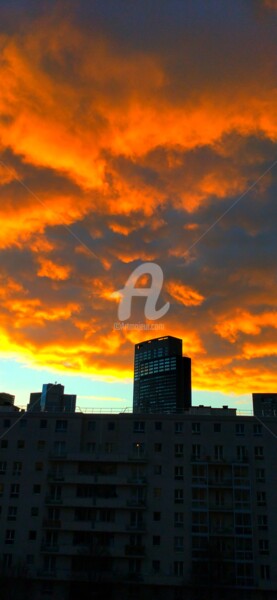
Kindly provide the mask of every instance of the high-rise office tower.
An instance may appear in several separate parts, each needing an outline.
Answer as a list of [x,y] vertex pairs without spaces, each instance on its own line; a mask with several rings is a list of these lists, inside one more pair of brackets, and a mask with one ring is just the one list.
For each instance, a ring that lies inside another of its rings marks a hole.
[[146,413],[150,412],[171,413],[181,411],[191,406],[191,359],[187,357],[182,357],[182,340],[171,336],[167,336],[142,342],[135,346],[134,377],[133,411],[137,413]]
[[53,384],[49,383],[44,385],[43,383],[42,392],[35,392],[30,394],[30,401],[27,407],[27,410],[41,411],[62,412],[75,412],[76,400],[76,395],[64,394],[64,387],[60,384]]

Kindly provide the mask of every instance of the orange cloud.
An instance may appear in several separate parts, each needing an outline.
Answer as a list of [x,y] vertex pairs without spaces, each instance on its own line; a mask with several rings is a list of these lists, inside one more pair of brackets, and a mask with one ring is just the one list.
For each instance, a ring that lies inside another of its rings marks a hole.
[[261,331],[263,327],[268,327],[277,328],[277,312],[266,312],[261,314],[255,315],[248,312],[237,309],[235,316],[226,319],[224,316],[215,326],[215,331],[222,337],[233,343],[237,340],[239,333],[250,335],[258,335]]
[[63,281],[69,278],[72,270],[70,266],[56,264],[50,260],[43,257],[39,257],[38,260],[40,267],[37,272],[38,277],[46,277],[54,280]]
[[193,289],[177,281],[170,281],[166,286],[168,293],[178,302],[186,306],[199,306],[204,301],[204,297],[200,293]]

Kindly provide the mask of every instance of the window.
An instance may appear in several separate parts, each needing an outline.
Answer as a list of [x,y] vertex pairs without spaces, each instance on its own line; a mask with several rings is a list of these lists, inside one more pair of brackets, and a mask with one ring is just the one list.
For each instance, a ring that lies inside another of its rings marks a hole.
[[27,554],[26,557],[26,562],[28,566],[30,566],[34,564],[34,555],[30,554]]
[[0,483],[0,497],[2,497],[4,493],[4,484],[2,483]]
[[262,425],[260,424],[254,424],[253,427],[253,432],[254,436],[262,436]]
[[[55,572],[56,566],[56,557],[51,555],[48,555],[44,556],[44,570],[48,572],[48,573],[52,573]],[[49,582],[47,582],[47,588],[49,591]]]
[[37,449],[40,450],[44,450],[46,443],[44,440],[38,440],[37,445]]
[[110,454],[112,454],[114,450],[114,444],[111,442],[106,442],[105,445],[105,453]]
[[268,555],[269,553],[269,541],[267,540],[262,540],[264,539],[260,540],[259,541],[259,553],[263,555]]
[[268,565],[261,565],[260,570],[261,579],[266,581],[270,580],[270,566]]
[[157,475],[161,475],[162,473],[162,465],[154,465],[154,474]]
[[183,551],[184,549],[184,537],[182,536],[178,536],[174,537],[174,550],[177,551]]
[[174,476],[175,480],[183,480],[184,478],[184,471],[183,466],[175,466],[174,471]]
[[256,478],[257,482],[265,483],[265,469],[261,468],[257,468],[259,469],[256,469]]
[[1,448],[4,449],[8,448],[8,440],[2,439],[0,443]]
[[155,573],[159,573],[160,569],[160,561],[158,560],[153,560],[152,563],[152,568]]
[[263,459],[264,457],[264,448],[261,446],[255,446],[254,449],[254,455],[255,459]]
[[27,420],[25,419],[21,419],[19,423],[20,423],[20,427],[22,428],[26,428],[27,426]]
[[39,484],[35,484],[34,486],[33,484],[33,493],[36,494],[40,494],[41,490],[41,486]]
[[15,498],[19,497],[19,494],[20,488],[19,484],[11,484],[10,489],[10,496],[11,498]]
[[99,518],[100,522],[111,523],[115,521],[115,511],[112,509],[100,509],[99,516]]
[[214,423],[214,432],[216,433],[220,433],[221,431],[221,424],[219,423]]
[[88,431],[93,432],[91,431],[95,431],[96,427],[96,422],[94,421],[88,421]]
[[94,442],[89,442],[86,444],[86,448],[87,452],[92,453],[94,453],[96,449],[96,443]]
[[144,433],[145,431],[145,422],[143,421],[135,421],[133,425],[133,431],[136,433]]
[[15,530],[13,530],[7,529],[5,535],[5,544],[13,544],[15,539]]
[[160,453],[162,450],[162,444],[160,443],[155,443],[154,446],[154,450],[156,453]]
[[35,471],[43,471],[43,463],[41,462],[36,462],[35,465]]
[[192,434],[200,434],[200,423],[196,422],[193,422],[192,425]]
[[13,475],[16,476],[20,476],[22,471],[22,462],[18,461],[15,461],[13,464]]
[[[208,533],[208,521],[207,512],[193,512],[192,517],[192,532],[195,533],[205,534]],[[216,532],[222,528],[221,522],[220,522],[215,521],[214,524],[213,528],[215,532]]]
[[183,489],[175,489],[174,492],[174,500],[176,504],[183,504],[184,498],[184,494]]
[[183,432],[183,422],[175,422],[175,433],[178,434]]
[[201,456],[201,448],[200,444],[193,444],[192,447],[192,458],[195,460],[199,460]]
[[0,461],[0,473],[1,475],[6,473],[7,466],[7,462],[5,461]]
[[260,506],[266,506],[266,495],[265,491],[258,491],[257,494],[257,505]]
[[17,507],[15,506],[9,506],[8,509],[8,521],[14,521],[16,520],[17,512]]
[[192,465],[192,483],[207,483],[207,469],[206,465]]
[[[50,486],[50,499],[56,501],[60,501],[61,497],[61,485],[58,485],[54,484]],[[78,491],[79,489],[83,487],[83,486],[78,486],[77,487],[77,496],[79,496]],[[85,487],[90,487],[88,486],[84,486]]]
[[3,423],[3,427],[5,428],[9,428],[11,425],[11,420],[9,419],[4,419]]
[[199,488],[193,488],[192,491],[192,502],[193,506],[201,507],[202,506],[206,506],[207,502],[207,496],[206,489],[202,488],[204,487]]
[[157,431],[161,431],[162,429],[162,422],[158,421],[159,422],[155,422],[155,430]]
[[235,426],[235,431],[236,435],[241,436],[243,436],[245,433],[245,427],[243,423],[237,423]]
[[214,456],[215,460],[223,460],[223,446],[221,445],[215,445],[214,448]]
[[145,452],[145,444],[141,442],[137,442],[133,443],[133,455],[139,457],[144,456]]
[[180,443],[176,444],[175,445],[175,457],[182,457],[183,455],[184,449],[184,445]]
[[43,429],[47,428],[47,420],[45,419],[41,419],[40,422],[40,428]]
[[174,527],[182,527],[184,523],[184,513],[182,512],[175,512],[174,515]]
[[268,520],[267,515],[257,515],[258,527],[259,530],[263,530],[264,531],[268,529]]
[[184,565],[182,561],[175,561],[174,564],[174,575],[177,576],[183,576],[184,570]]
[[153,520],[156,521],[160,521],[161,519],[161,513],[159,511],[155,511],[154,513],[153,511]]
[[235,533],[239,535],[251,535],[252,533],[251,520],[251,515],[246,513],[238,513],[236,514],[235,515]]
[[64,441],[59,440],[54,442],[54,454],[57,456],[65,456],[66,452],[66,442]]
[[113,421],[109,421],[107,425],[108,432],[109,431],[114,431],[115,429],[115,422]]
[[39,508],[37,507],[31,507],[31,516],[34,517],[38,516],[39,514]]
[[12,554],[5,553],[1,556],[3,556],[3,566],[6,568],[10,568],[12,565]]
[[243,446],[241,445],[236,447],[237,455],[237,460],[242,461],[246,460],[247,458],[247,450],[246,446]]
[[153,545],[155,546],[159,546],[160,544],[160,539],[161,539],[159,535],[154,535],[152,541]]
[[25,441],[23,440],[18,440],[17,443],[17,448],[19,449],[23,449],[25,446]]
[[135,558],[133,559],[129,559],[129,573],[132,574],[139,574],[141,571],[141,562],[143,562],[139,559]]
[[30,530],[29,532],[28,539],[32,541],[36,540],[37,536],[37,534],[36,530]]
[[67,430],[68,424],[67,420],[57,420],[56,423],[55,431],[65,433]]

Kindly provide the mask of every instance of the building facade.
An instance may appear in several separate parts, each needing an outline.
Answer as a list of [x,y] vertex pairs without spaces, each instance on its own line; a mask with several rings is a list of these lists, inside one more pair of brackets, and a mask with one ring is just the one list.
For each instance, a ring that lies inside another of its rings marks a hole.
[[182,357],[182,340],[171,336],[168,336],[139,343],[135,346],[134,369],[134,378],[133,411],[136,413],[145,413],[149,412],[166,413],[181,411],[191,406],[191,359],[187,357]]
[[29,586],[26,598],[38,600],[46,597],[65,600],[89,592],[89,598],[111,597],[116,598],[156,598],[170,600],[210,598],[254,599],[277,598],[277,521],[276,517],[277,485],[276,418],[265,416],[262,423],[254,417],[237,416],[235,409],[195,407],[183,414],[76,414],[27,412],[20,415],[10,412],[0,414],[0,555],[2,576],[15,581],[18,573],[24,573],[19,598],[23,600],[24,584]]

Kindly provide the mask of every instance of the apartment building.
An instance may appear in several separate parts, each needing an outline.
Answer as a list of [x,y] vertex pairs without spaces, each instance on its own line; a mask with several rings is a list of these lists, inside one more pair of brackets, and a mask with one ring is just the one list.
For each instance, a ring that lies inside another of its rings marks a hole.
[[22,590],[28,585],[27,599],[55,598],[70,599],[82,593],[83,597],[100,598],[102,590],[106,598],[156,598],[170,600],[197,598],[277,598],[277,517],[277,418],[271,417],[238,416],[235,409],[224,408],[193,407],[183,414],[95,414],[39,412],[0,412],[0,553],[2,579],[15,581],[19,572],[22,579]]

